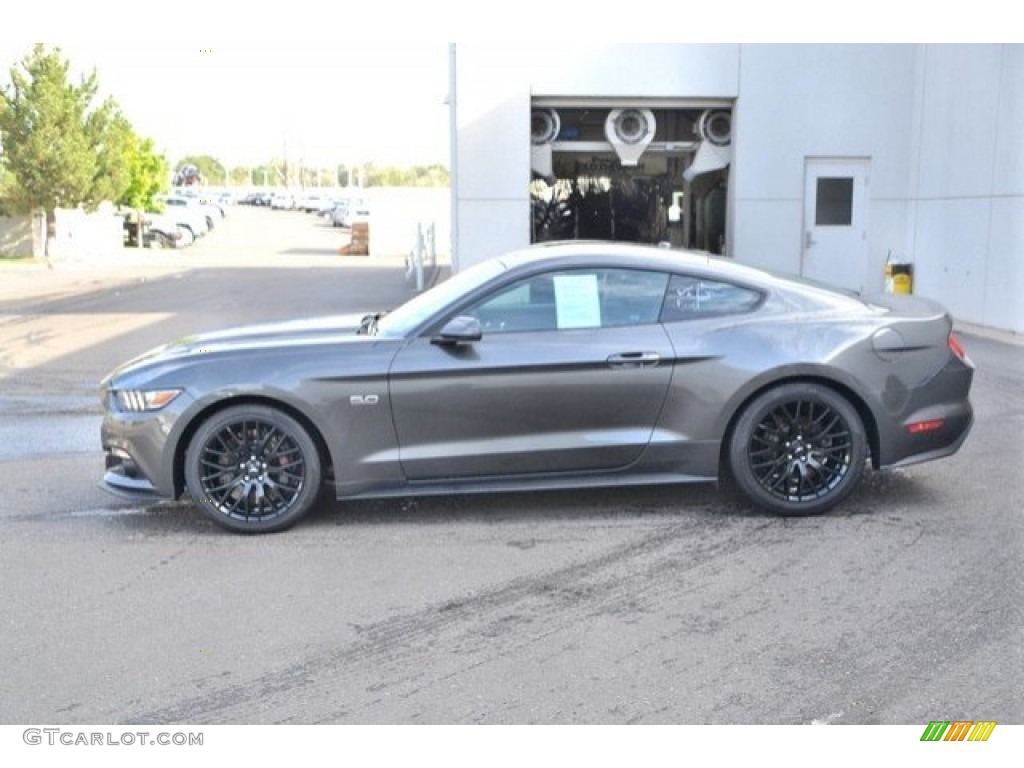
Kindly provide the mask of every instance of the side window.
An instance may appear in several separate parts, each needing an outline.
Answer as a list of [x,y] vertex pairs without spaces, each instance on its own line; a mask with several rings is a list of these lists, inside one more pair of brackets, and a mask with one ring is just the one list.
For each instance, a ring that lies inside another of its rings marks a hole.
[[601,294],[602,326],[607,327],[649,324],[657,322],[668,282],[668,275],[664,273],[633,270],[608,270],[603,275]]
[[581,269],[549,273],[528,278],[503,289],[463,312],[478,318],[485,333],[580,329],[636,325],[658,322],[669,277],[665,273],[620,269]]
[[557,317],[552,279],[550,275],[542,275],[515,284],[484,300],[463,313],[479,318],[484,333],[500,333],[542,330],[549,330],[557,327]]
[[661,314],[661,322],[666,323],[708,316],[746,312],[757,305],[761,298],[761,294],[754,290],[734,285],[692,276],[672,275]]

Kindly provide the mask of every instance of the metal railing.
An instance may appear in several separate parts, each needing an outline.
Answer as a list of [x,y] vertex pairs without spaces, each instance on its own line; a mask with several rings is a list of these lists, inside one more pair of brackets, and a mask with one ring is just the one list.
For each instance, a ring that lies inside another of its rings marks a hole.
[[436,238],[436,227],[433,222],[425,226],[421,223],[417,223],[414,245],[407,260],[406,280],[415,277],[416,291],[423,292],[425,285],[424,267],[427,266],[432,270],[436,271],[437,261]]

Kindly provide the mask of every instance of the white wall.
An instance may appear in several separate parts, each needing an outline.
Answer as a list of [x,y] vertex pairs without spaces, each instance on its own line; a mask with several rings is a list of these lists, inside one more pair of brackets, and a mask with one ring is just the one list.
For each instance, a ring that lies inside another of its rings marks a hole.
[[729,179],[732,232],[731,256],[743,262],[794,273],[801,272],[805,159],[809,157],[854,157],[870,159],[868,230],[868,256],[861,272],[865,289],[882,291],[884,262],[890,249],[896,254],[906,253],[905,214],[911,165],[910,148],[913,113],[917,46],[831,45],[743,45],[740,54],[740,95],[734,110],[734,158]]
[[0,256],[19,257],[36,255],[33,245],[33,217],[27,214],[9,217],[0,216]]
[[909,219],[916,292],[940,298],[959,319],[1009,330],[1024,331],[1024,71],[1024,45],[935,45],[925,47],[919,74],[918,124],[913,147],[916,162]]
[[[56,260],[91,258],[120,252],[123,246],[122,218],[114,214],[113,206],[104,202],[96,212],[87,213],[80,209],[56,209],[56,236],[48,243],[49,257]],[[41,212],[36,216],[27,214],[13,217],[0,217],[0,254],[11,256],[27,256],[44,257],[45,218]]]
[[408,256],[415,244],[417,225],[422,225],[424,229],[434,224],[438,254],[447,254],[450,237],[450,191],[446,188],[420,188],[372,187],[364,190],[362,195],[368,203],[370,212],[369,244],[370,256]]
[[95,212],[88,213],[80,209],[56,209],[56,237],[47,244],[50,257],[55,260],[74,259],[87,259],[106,256],[120,252],[123,247],[123,218],[114,212],[114,207],[109,203],[102,203]]
[[491,50],[459,45],[455,52],[457,90],[455,112],[457,147],[453,181],[457,208],[453,266],[461,268],[528,243],[529,234],[527,189],[530,178],[529,155],[530,103],[528,82],[513,67],[514,59],[503,59]]

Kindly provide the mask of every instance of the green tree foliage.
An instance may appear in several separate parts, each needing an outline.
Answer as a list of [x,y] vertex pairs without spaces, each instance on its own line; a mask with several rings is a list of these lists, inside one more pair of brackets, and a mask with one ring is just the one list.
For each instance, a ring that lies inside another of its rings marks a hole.
[[0,155],[0,216],[7,216],[13,213],[9,202],[13,196],[13,191],[16,187],[13,175],[10,172],[2,163],[2,155]]
[[290,178],[292,171],[284,160],[276,158],[270,161],[267,166],[269,172],[268,179],[268,185],[273,186],[289,186],[291,182]]
[[131,171],[125,159],[137,148],[138,140],[128,120],[122,115],[114,100],[107,100],[102,106],[87,117],[86,130],[95,152],[95,168],[92,181],[91,198],[95,201],[119,201],[132,182]]
[[0,143],[4,150],[0,167],[0,193],[11,212],[29,212],[40,208],[46,210],[49,234],[54,234],[55,209],[83,207],[91,210],[104,200],[139,208],[151,208],[154,196],[165,188],[168,171],[165,159],[154,152],[152,140],[139,138],[113,98],[93,108],[93,101],[97,92],[97,77],[94,71],[74,84],[69,82],[70,65],[62,56],[59,48],[50,50],[38,45],[10,70],[10,83],[0,91]]
[[195,166],[201,175],[202,183],[217,186],[224,186],[226,174],[225,166],[217,159],[209,155],[191,155],[183,158],[176,164],[176,173],[180,171],[189,165]]
[[[332,168],[316,168],[287,164],[281,158],[274,158],[267,162],[251,167],[234,167],[228,177],[230,184],[238,186],[277,187],[295,186],[308,187],[354,186],[379,187],[449,187],[449,171],[441,164],[408,167],[394,166],[378,166],[368,163],[352,167],[340,164]],[[191,155],[182,159],[176,166],[178,173],[187,165],[194,165],[202,176],[202,183],[212,186],[223,186],[225,178],[225,165],[209,155]]]
[[369,163],[362,166],[362,175],[366,187],[446,187],[449,183],[449,175],[447,169],[441,165],[419,166],[407,167],[387,166],[379,167]]
[[343,164],[339,164],[336,169],[336,185],[340,187],[345,187],[349,185],[350,181],[350,170]]
[[25,212],[43,207],[52,221],[56,207],[93,207],[103,199],[95,183],[99,174],[96,141],[98,131],[107,118],[90,119],[90,107],[97,90],[96,76],[94,72],[75,85],[68,82],[69,63],[61,57],[59,48],[48,52],[41,44],[37,46],[10,70],[10,85],[4,87],[0,96],[0,140],[3,144],[5,165],[14,178],[9,201],[13,209]]
[[117,202],[122,205],[135,209],[154,210],[160,207],[154,197],[168,189],[169,167],[165,157],[155,152],[152,140],[148,138],[140,140],[136,138],[134,143],[124,156],[124,164],[128,170],[129,184]]
[[254,167],[251,172],[251,185],[260,187],[269,186],[277,186],[276,175],[272,167],[268,164],[263,164]]

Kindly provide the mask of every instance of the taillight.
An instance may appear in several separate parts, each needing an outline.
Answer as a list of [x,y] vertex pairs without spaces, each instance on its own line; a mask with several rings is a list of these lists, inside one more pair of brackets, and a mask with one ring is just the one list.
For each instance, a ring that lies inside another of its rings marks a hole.
[[937,430],[942,428],[944,421],[940,419],[934,419],[908,424],[906,427],[907,432],[911,434],[915,434]]
[[955,333],[951,331],[948,337],[948,346],[952,353],[961,361],[969,363],[966,351]]

